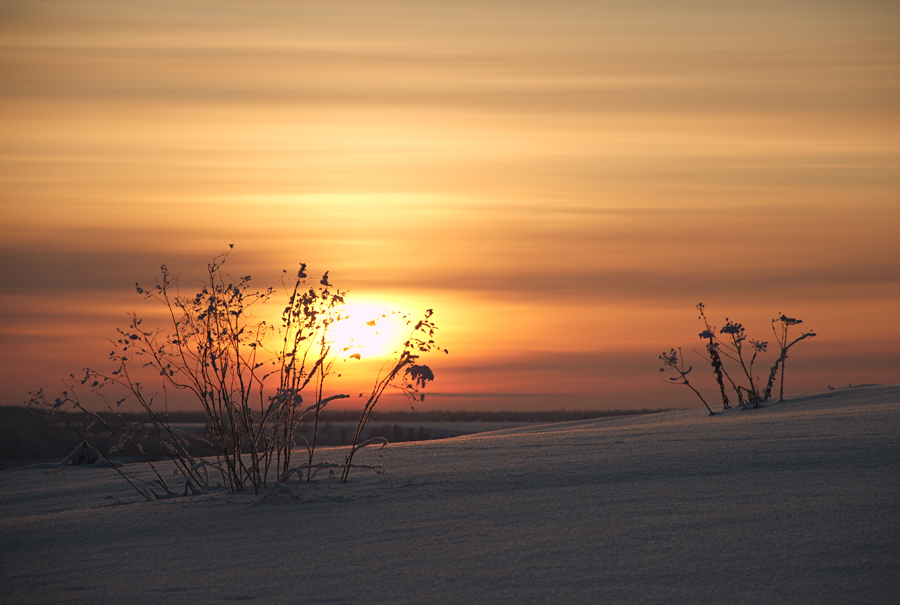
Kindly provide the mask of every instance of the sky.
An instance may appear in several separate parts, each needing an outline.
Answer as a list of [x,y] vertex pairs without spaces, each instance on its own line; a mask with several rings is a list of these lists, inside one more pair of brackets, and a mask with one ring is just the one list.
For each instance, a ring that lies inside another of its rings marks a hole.
[[[433,307],[441,345],[451,351],[430,361],[437,377],[420,409],[593,409],[698,406],[693,393],[660,380],[658,355],[682,346],[698,386],[712,399],[716,386],[701,357],[696,303],[703,302],[714,325],[740,320],[753,338],[773,341],[769,321],[785,312],[819,335],[792,348],[785,385],[786,396],[851,384],[900,382],[900,42],[900,8],[893,2],[454,2],[73,2],[5,1],[0,11],[0,404],[19,404],[32,389],[59,390],[61,376],[108,364],[109,341],[131,312],[160,318],[134,291],[134,283],[151,284],[164,262],[190,291],[212,257],[234,245],[228,266],[262,286],[274,285],[301,262],[350,292],[349,302],[418,313]],[[774,363],[773,342],[762,366]]]

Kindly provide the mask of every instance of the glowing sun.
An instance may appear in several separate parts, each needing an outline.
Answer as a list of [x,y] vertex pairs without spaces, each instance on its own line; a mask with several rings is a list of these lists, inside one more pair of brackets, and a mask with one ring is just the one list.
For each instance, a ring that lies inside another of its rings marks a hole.
[[336,324],[329,334],[329,339],[336,348],[348,348],[347,354],[357,353],[363,358],[380,358],[387,357],[398,348],[402,347],[405,336],[406,321],[399,314],[390,312],[383,306],[373,303],[351,302],[345,305],[343,312],[346,318]]

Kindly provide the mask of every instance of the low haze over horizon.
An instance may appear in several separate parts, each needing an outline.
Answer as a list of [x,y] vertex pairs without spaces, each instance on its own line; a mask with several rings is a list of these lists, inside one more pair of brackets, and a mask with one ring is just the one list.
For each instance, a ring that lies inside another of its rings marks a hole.
[[134,291],[134,283],[152,284],[164,262],[190,292],[210,259],[235,244],[227,265],[265,288],[305,261],[313,277],[325,272],[365,308],[434,309],[440,342],[451,354],[429,360],[437,376],[421,409],[561,409],[664,408],[699,405],[692,392],[660,381],[658,354],[682,346],[698,386],[714,400],[713,372],[692,350],[701,346],[695,304],[703,302],[714,325],[740,320],[753,338],[771,341],[761,373],[776,359],[770,321],[783,312],[819,334],[791,349],[784,394],[795,395],[861,383],[900,384],[900,7],[891,2],[460,2],[442,5],[401,0],[362,2],[71,2],[32,0],[0,6],[0,251],[2,255],[0,405],[20,404],[32,389],[57,390],[60,378],[87,366],[105,368],[109,342],[132,310],[159,317]]

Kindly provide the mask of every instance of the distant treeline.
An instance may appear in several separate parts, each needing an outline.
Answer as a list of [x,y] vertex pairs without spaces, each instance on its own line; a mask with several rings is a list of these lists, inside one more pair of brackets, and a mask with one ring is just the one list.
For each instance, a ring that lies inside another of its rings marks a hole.
[[[551,411],[388,411],[373,411],[370,421],[379,422],[510,422],[533,423],[552,423],[618,416],[656,413],[666,411],[665,409],[643,409],[639,410],[595,410],[569,411],[565,410]],[[320,415],[320,420],[333,421],[349,421],[358,419],[360,412],[351,410],[326,410]]]
[[[365,437],[384,436],[391,442],[414,441],[454,436],[468,432],[457,427],[445,430],[431,426],[424,429],[419,423],[476,423],[505,422],[542,424],[626,415],[654,413],[665,410],[636,410],[574,411],[561,410],[529,412],[495,411],[376,411],[372,413]],[[0,470],[34,462],[57,461],[69,454],[82,440],[62,415],[49,413],[45,410],[15,406],[0,406]],[[353,410],[333,410],[323,412],[320,416],[317,442],[322,445],[348,445],[360,412]],[[68,414],[69,421],[95,445],[107,452],[118,441],[96,424],[90,430],[91,418],[84,414]],[[206,433],[206,412],[174,412],[168,414],[168,423],[201,436]],[[165,453],[157,442],[149,439],[140,441],[150,458],[165,458]],[[123,413],[120,418],[127,423],[145,424],[146,416],[140,413]],[[300,435],[312,438],[312,417],[301,425]],[[99,413],[112,426],[122,426],[112,413]],[[212,455],[201,444],[197,442],[198,455]],[[127,451],[114,456],[126,460],[131,459]]]

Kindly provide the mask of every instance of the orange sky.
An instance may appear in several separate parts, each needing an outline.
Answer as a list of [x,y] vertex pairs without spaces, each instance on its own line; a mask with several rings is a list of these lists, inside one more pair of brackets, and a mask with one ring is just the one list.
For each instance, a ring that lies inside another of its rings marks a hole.
[[[726,316],[745,323],[755,337],[770,340],[769,321],[781,312],[801,318],[820,335],[794,348],[785,389],[789,395],[866,382],[900,383],[900,10],[894,2],[592,2],[273,2],[73,2],[28,0],[0,6],[0,250],[3,274],[0,295],[0,404],[19,404],[37,386],[52,391],[59,377],[104,363],[108,340],[140,304],[133,282],[151,283],[163,261],[189,285],[210,258],[234,242],[233,269],[267,286],[302,261],[351,291],[351,298],[416,311],[432,306],[450,355],[434,361],[437,378],[425,407],[527,409],[696,406],[692,393],[660,382],[656,358],[663,349],[698,346],[695,304],[702,301],[718,326]],[[696,380],[713,396],[712,375]]]

